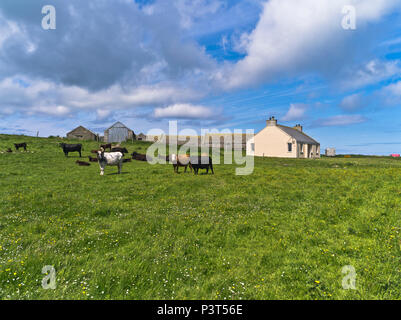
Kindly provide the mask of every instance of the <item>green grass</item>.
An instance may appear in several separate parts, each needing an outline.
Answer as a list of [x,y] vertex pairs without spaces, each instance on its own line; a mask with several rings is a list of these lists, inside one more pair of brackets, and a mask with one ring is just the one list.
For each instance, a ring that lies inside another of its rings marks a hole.
[[[401,195],[401,161],[388,158],[324,159],[318,160],[256,159],[254,175],[248,176],[235,176],[235,165],[215,165],[215,175],[174,174],[172,166],[160,165],[153,166],[137,161],[123,165],[123,175],[115,175],[117,167],[107,167],[103,178],[96,163],[89,167],[80,167],[75,164],[77,153],[66,159],[57,144],[61,140],[0,135],[0,150],[5,150],[16,142],[27,142],[31,153],[17,152],[0,154],[0,298],[5,299],[401,299],[400,223]],[[357,273],[357,290],[343,290],[341,269],[346,265],[354,266]],[[44,265],[53,265],[57,273],[57,290],[44,290],[41,286]],[[140,142],[126,145],[130,151],[144,152],[149,145]],[[97,147],[96,143],[84,142],[84,156]]]

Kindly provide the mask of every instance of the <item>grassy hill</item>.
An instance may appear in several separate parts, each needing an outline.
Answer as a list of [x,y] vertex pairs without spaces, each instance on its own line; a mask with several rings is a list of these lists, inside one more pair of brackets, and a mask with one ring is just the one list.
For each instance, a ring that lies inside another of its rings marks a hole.
[[[388,158],[366,158],[306,160],[280,159],[256,159],[254,175],[236,177],[234,165],[215,165],[215,175],[174,174],[172,166],[150,164],[135,161],[124,165],[122,175],[115,175],[117,168],[106,168],[106,175],[101,177],[96,162],[89,167],[76,166],[77,153],[66,159],[58,144],[62,140],[0,135],[0,152],[12,146],[14,142],[27,142],[29,152],[0,153],[0,298],[5,299],[401,299],[400,221],[401,197],[401,161]],[[353,265],[357,271],[356,290],[342,290],[342,267]],[[45,290],[40,286],[44,276],[41,272],[45,265],[54,266],[57,274],[57,289]],[[149,144],[137,142],[124,145],[130,150],[144,153]],[[84,142],[84,156],[99,146],[96,142]]]

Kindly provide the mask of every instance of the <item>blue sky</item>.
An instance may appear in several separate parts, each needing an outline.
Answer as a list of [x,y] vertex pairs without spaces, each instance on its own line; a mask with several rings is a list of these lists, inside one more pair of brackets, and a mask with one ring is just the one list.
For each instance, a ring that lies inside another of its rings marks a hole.
[[[43,30],[41,9],[49,2],[44,0],[2,0],[0,4],[0,132],[46,136],[64,134],[81,124],[99,133],[119,119],[138,133],[157,128],[167,130],[169,120],[179,120],[179,129],[253,129],[257,132],[263,128],[268,117],[274,116],[284,125],[302,124],[307,133],[322,143],[322,149],[333,146],[341,153],[384,154],[401,153],[401,37],[400,18],[401,0],[268,0],[178,0],[130,1],[126,0],[50,1],[56,8],[57,30]],[[356,30],[346,30],[342,27],[344,5],[355,8]]]

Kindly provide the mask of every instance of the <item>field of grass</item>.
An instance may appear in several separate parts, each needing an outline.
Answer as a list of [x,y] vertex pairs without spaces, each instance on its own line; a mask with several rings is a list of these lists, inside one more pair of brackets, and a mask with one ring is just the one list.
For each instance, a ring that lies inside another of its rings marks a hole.
[[[67,159],[57,144],[59,140],[0,135],[0,151],[5,150],[16,142],[27,141],[29,152],[0,153],[0,299],[401,299],[401,249],[400,238],[401,218],[401,161],[388,158],[342,158],[311,160],[273,159],[256,159],[254,175],[236,177],[234,165],[215,165],[215,175],[174,174],[171,166],[135,162],[124,164],[122,175],[116,175],[117,167],[107,167],[103,178],[96,163],[89,167],[80,167],[75,164],[78,155],[74,153]],[[342,267],[352,265],[357,271],[356,290],[344,290],[342,286]],[[41,272],[45,265],[55,266],[57,285],[55,290],[44,290],[41,285],[44,276]],[[144,152],[148,145],[140,142],[124,145],[131,151]],[[84,142],[84,156],[97,147],[96,143]]]

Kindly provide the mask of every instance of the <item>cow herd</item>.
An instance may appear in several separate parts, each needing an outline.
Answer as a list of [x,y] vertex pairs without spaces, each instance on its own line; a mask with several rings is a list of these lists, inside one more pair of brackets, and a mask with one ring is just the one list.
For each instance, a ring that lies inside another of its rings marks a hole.
[[[112,144],[105,144],[100,146],[100,150],[92,150],[91,153],[96,154],[96,158],[88,155],[89,162],[79,161],[75,162],[80,166],[90,166],[90,162],[97,162],[100,167],[100,175],[104,175],[105,168],[108,166],[117,166],[119,175],[121,172],[123,163],[131,162],[132,160],[141,161],[152,161],[144,154],[140,154],[134,151],[131,155],[131,158],[125,160],[124,156],[130,152],[127,149],[120,146],[112,146]],[[214,173],[212,159],[208,156],[199,156],[179,155],[173,154],[169,156],[158,156],[162,159],[173,165],[174,171],[175,173],[179,173],[179,167],[184,167],[186,173],[188,168],[198,176],[199,169],[205,169],[207,175],[210,169],[213,175]],[[82,150],[83,152],[82,144],[72,144],[60,143],[59,145],[67,158],[70,152],[78,152],[80,157],[82,157]],[[105,152],[107,148],[109,152]]]
[[[87,167],[91,165],[90,163],[98,163],[100,167],[100,174],[103,176],[106,166],[117,166],[119,175],[121,172],[123,163],[127,163],[133,160],[146,162],[147,161],[153,161],[146,154],[142,154],[135,152],[131,153],[131,158],[123,158],[130,152],[125,148],[119,145],[115,146],[111,144],[105,144],[100,146],[99,150],[92,150],[91,153],[96,155],[96,157],[92,156],[88,156],[88,162],[77,160],[76,164],[80,166]],[[186,173],[188,168],[198,176],[199,169],[205,169],[207,175],[210,169],[213,175],[214,173],[212,159],[208,156],[199,156],[179,155],[173,154],[169,156],[164,156],[158,155],[159,159],[164,160],[168,163],[172,164],[175,173],[179,173],[179,168],[181,167],[185,168]],[[68,157],[69,153],[78,152],[81,159],[83,148],[82,144],[72,144],[60,143],[59,146],[62,150],[65,156]],[[14,146],[17,152],[21,147],[27,152],[27,143],[15,143]],[[9,153],[13,152],[11,148],[7,148],[6,152]],[[106,152],[107,148],[109,152]]]

